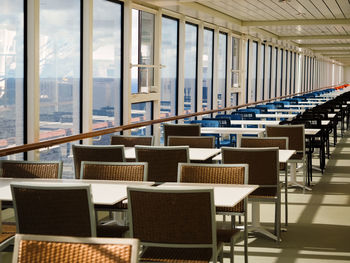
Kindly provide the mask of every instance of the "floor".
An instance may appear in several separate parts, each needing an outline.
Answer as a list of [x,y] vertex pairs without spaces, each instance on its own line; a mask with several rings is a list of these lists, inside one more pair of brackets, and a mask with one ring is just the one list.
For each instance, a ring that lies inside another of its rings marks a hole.
[[[267,263],[271,262],[278,263],[308,263],[315,262],[319,263],[332,262],[350,262],[350,130],[338,142],[336,148],[331,148],[331,157],[327,162],[326,170],[323,175],[314,169],[313,174],[313,182],[312,191],[308,191],[303,194],[302,190],[292,188],[288,190],[289,194],[289,225],[287,231],[282,233],[282,242],[278,244],[272,240],[264,237],[251,235],[249,238],[249,262],[257,263],[262,262]],[[261,207],[261,221],[267,226],[272,226],[274,212],[273,205],[266,204]],[[235,248],[235,262],[243,262],[243,252],[242,245],[240,242]],[[12,253],[1,253],[0,262],[11,262]],[[319,163],[317,157],[312,161],[316,167]],[[284,205],[282,208],[282,223],[284,218]],[[3,217],[11,217],[11,213],[9,212]],[[230,262],[226,258],[225,263]],[[301,177],[297,178],[301,181]]]

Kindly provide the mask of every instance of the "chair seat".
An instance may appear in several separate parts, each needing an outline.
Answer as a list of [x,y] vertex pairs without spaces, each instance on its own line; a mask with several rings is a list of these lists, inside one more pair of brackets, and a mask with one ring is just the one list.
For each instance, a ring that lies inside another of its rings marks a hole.
[[144,252],[141,256],[141,261],[152,262],[157,262],[180,263],[207,263],[211,260],[212,254],[212,250],[209,248],[176,248],[154,247],[147,247]]
[[94,205],[95,210],[110,211],[123,210],[127,210],[128,208],[128,204],[124,200],[112,205]]
[[98,224],[97,227],[97,237],[123,237],[124,233],[130,228],[127,226],[121,226],[116,223],[112,222],[114,223],[100,224]]
[[277,194],[277,190],[276,187],[267,187],[263,188],[259,188],[253,192],[253,193],[249,195],[249,198],[276,198]]
[[302,161],[304,157],[302,153],[295,153],[297,154],[293,154],[288,161],[289,162],[298,162]]
[[2,233],[0,235],[0,244],[5,241],[12,237],[16,234],[16,227],[15,223],[11,223],[5,222],[3,223],[2,224]]

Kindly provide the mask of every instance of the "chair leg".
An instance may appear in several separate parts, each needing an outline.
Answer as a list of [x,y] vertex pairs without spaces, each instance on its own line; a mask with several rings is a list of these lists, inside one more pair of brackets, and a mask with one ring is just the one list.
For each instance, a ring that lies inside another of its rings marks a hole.
[[231,238],[230,247],[230,262],[233,263],[234,263],[234,242],[233,238]]
[[248,230],[247,213],[245,213],[244,218],[244,262],[247,263],[248,263]]

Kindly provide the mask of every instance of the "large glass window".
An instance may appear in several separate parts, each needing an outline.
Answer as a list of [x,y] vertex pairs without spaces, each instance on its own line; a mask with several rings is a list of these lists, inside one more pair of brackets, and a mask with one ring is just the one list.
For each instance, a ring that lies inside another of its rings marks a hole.
[[[80,133],[80,47],[80,1],[62,0],[63,1],[49,0],[40,0],[40,108],[40,141],[57,138]],[[66,163],[71,163],[70,148],[70,143],[54,147],[48,151],[41,151],[40,159],[48,160],[57,160],[61,159]]]
[[260,82],[261,84],[260,91],[261,89],[260,96],[258,99],[259,100],[263,100],[265,97],[265,78],[265,44],[262,44],[260,48],[261,54],[260,71]]
[[[93,17],[93,130],[103,129],[114,126],[119,126],[121,117],[120,115],[121,111],[121,55],[122,49],[121,44],[122,8],[121,4],[103,0],[94,0]],[[110,135],[103,135],[100,140],[94,142],[94,144],[110,144]]]
[[224,108],[226,105],[226,81],[227,61],[227,34],[221,33],[219,33],[219,41],[218,46],[219,44],[218,61],[218,78],[217,99],[217,107],[220,108]]
[[232,87],[237,88],[239,87],[239,69],[240,71],[239,64],[239,57],[240,43],[240,39],[233,37],[232,38],[232,68],[233,72],[232,77]]
[[166,17],[162,17],[162,35],[161,58],[161,64],[166,66],[161,70],[161,94],[160,117],[163,118],[173,116],[177,114],[177,105],[178,69],[178,20],[173,19]]
[[278,49],[279,48],[275,47],[275,85],[274,96],[277,97],[278,85]]
[[293,94],[296,93],[296,83],[297,73],[298,75],[297,70],[297,55],[295,51],[294,54],[294,68],[293,81],[292,79],[293,83]]
[[184,69],[184,114],[192,113],[196,111],[197,88],[197,53],[198,31],[198,26],[191,24],[187,23],[185,27],[185,55],[184,62],[185,60]]
[[250,41],[251,40],[247,40],[246,45],[246,61],[245,59],[246,65],[246,72],[245,76],[246,88],[245,102],[248,103],[249,93],[249,71],[250,67],[249,58],[250,47],[249,49]]
[[267,76],[268,90],[268,98],[271,98],[272,93],[272,80],[271,76],[272,72],[272,46],[269,45],[268,47],[268,51],[266,55],[267,65],[266,69],[267,71],[266,78]]
[[288,87],[289,83],[288,79],[290,76],[290,69],[289,65],[290,61],[288,60],[290,60],[288,54],[289,54],[288,50],[285,50],[285,61],[284,65],[285,69],[285,91],[284,95],[287,95],[289,90],[289,85]]
[[252,46],[252,60],[248,60],[251,61],[252,61],[251,70],[251,83],[250,81],[251,87],[250,100],[252,101],[256,101],[257,99],[257,78],[258,52],[258,43],[257,41],[253,41]]
[[283,49],[280,49],[280,67],[279,84],[279,92],[280,90],[279,96],[282,96],[283,92],[283,75],[284,71],[283,73],[284,64]]
[[131,45],[132,51],[132,63],[133,65],[131,73],[132,74],[131,93],[146,93],[151,92],[154,85],[154,70],[152,65],[154,64],[154,28],[155,18],[154,14],[143,11],[132,9],[132,41]]
[[[232,38],[232,80],[231,87],[236,88],[240,87],[239,79],[240,73],[239,60],[240,40],[240,39],[233,37]],[[230,106],[234,106],[238,105],[238,93],[236,92],[231,92],[230,97]]]
[[[141,103],[135,103],[131,105],[131,123],[136,123],[141,122],[148,121],[153,119],[153,102],[143,102]],[[152,127],[152,125],[147,125],[147,126],[135,128],[131,130],[131,135],[144,136],[149,136],[153,134]]]
[[[24,40],[24,23],[23,0],[3,0],[1,4],[0,13],[0,132],[0,149],[23,144],[24,140],[23,136],[24,132],[23,125],[23,104],[24,96],[23,92],[24,82],[23,76]],[[19,154],[18,156],[8,156],[4,158],[16,158],[21,159],[23,155]]]
[[202,56],[203,63],[203,77],[202,100],[202,109],[203,111],[208,110],[212,108],[212,93],[213,71],[213,49],[214,31],[210,29],[204,29],[204,34],[203,57]]

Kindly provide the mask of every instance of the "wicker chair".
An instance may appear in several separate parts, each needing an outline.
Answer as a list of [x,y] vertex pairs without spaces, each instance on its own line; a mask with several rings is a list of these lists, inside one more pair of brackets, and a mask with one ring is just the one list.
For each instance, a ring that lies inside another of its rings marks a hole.
[[[303,163],[303,190],[305,190],[306,179],[307,175],[307,163],[305,151],[305,136],[304,125],[300,125],[286,125],[270,126],[266,126],[266,133],[267,137],[288,137],[288,149],[296,150],[296,154],[295,154],[287,161],[290,163]],[[295,171],[290,171],[293,172]]]
[[[222,184],[248,184],[248,164],[186,164],[180,163],[178,170],[178,182],[193,183]],[[235,219],[235,215],[244,216],[244,247],[245,249],[244,254],[245,258],[245,262],[248,262],[248,250],[247,243],[248,239],[247,230],[247,201],[246,199],[233,207],[216,207],[216,214],[229,215],[231,216],[232,227],[234,228]],[[234,249],[233,244],[228,240],[219,240],[226,243],[231,243],[232,246],[230,251],[231,253],[230,258],[233,263],[233,253]]]
[[200,132],[201,128],[200,129],[200,124],[173,124],[165,123],[163,124],[164,138],[164,145],[167,146],[168,140],[168,136],[200,136]]
[[23,234],[54,235],[79,236],[82,237],[92,237],[96,236],[96,229],[94,212],[91,197],[90,185],[53,185],[49,186],[12,184],[11,188],[15,211],[17,232]]
[[1,212],[2,209],[1,202],[0,200],[0,252],[7,248],[9,245],[13,243],[14,236],[16,232],[16,228],[14,224],[7,223],[3,223],[2,221]]
[[[242,138],[241,141],[241,147],[251,148],[270,147],[277,147],[280,149],[288,149],[288,137],[266,137],[262,138]],[[288,224],[288,177],[287,179],[288,173],[288,167],[289,166],[284,163],[280,163],[280,171],[284,171],[285,173],[285,225],[287,228]]]
[[[146,181],[147,179],[148,163],[124,162],[95,162],[83,161],[81,164],[81,179],[100,180],[129,181]],[[118,225],[116,221],[112,220],[107,225],[104,221],[103,224],[98,224],[98,231],[97,235],[105,237],[111,237],[115,236],[120,237],[128,230],[127,226]],[[124,213],[126,212],[128,207],[126,200],[121,201],[114,205],[95,205],[95,211],[110,211],[110,218],[112,218],[112,212],[122,212],[121,219],[125,221],[126,218]],[[119,217],[115,214],[115,218]]]
[[255,229],[275,239],[279,242],[280,240],[280,223],[281,207],[280,194],[279,171],[279,156],[277,147],[265,148],[237,148],[225,147],[221,148],[222,154],[222,161],[226,164],[236,164],[247,163],[249,166],[249,178],[248,183],[251,184],[259,185],[259,188],[249,195],[249,200],[256,203],[252,205],[255,205],[261,202],[275,203],[275,236],[263,229]]
[[189,146],[161,146],[157,147],[153,146],[135,146],[136,160],[138,162],[148,162],[148,180],[156,182],[177,182],[177,175],[178,163],[184,163],[189,162]]
[[35,178],[56,179],[62,177],[62,161],[51,161],[53,162],[45,161],[24,161],[4,160],[0,161],[0,165],[2,173],[1,177],[16,178]]
[[[138,188],[128,188],[130,228],[131,237],[140,239],[140,243],[144,246],[144,250],[141,256],[141,261],[150,262],[186,263],[195,262],[202,263],[211,261],[217,263],[218,254],[222,263],[222,243],[216,241],[219,240],[216,230],[215,210],[214,206],[213,189],[180,189]],[[237,232],[232,230],[228,230],[224,233],[231,237]]]
[[16,234],[13,259],[12,263],[29,263],[33,262],[50,263],[72,262],[77,263],[93,263],[97,262],[112,263],[137,263],[138,262],[139,241],[135,239],[98,238],[76,237],[37,235],[30,235]]
[[213,136],[168,136],[168,146],[188,146],[191,148],[215,148],[215,137]]
[[145,145],[150,146],[154,145],[154,137],[152,136],[136,136],[118,135],[115,135],[111,136],[111,145],[123,145],[126,147],[133,147],[136,145]]
[[122,145],[105,146],[77,145],[72,145],[74,163],[75,173],[75,178],[78,179],[80,178],[80,169],[82,161],[93,161],[114,162],[125,162],[124,146]]

